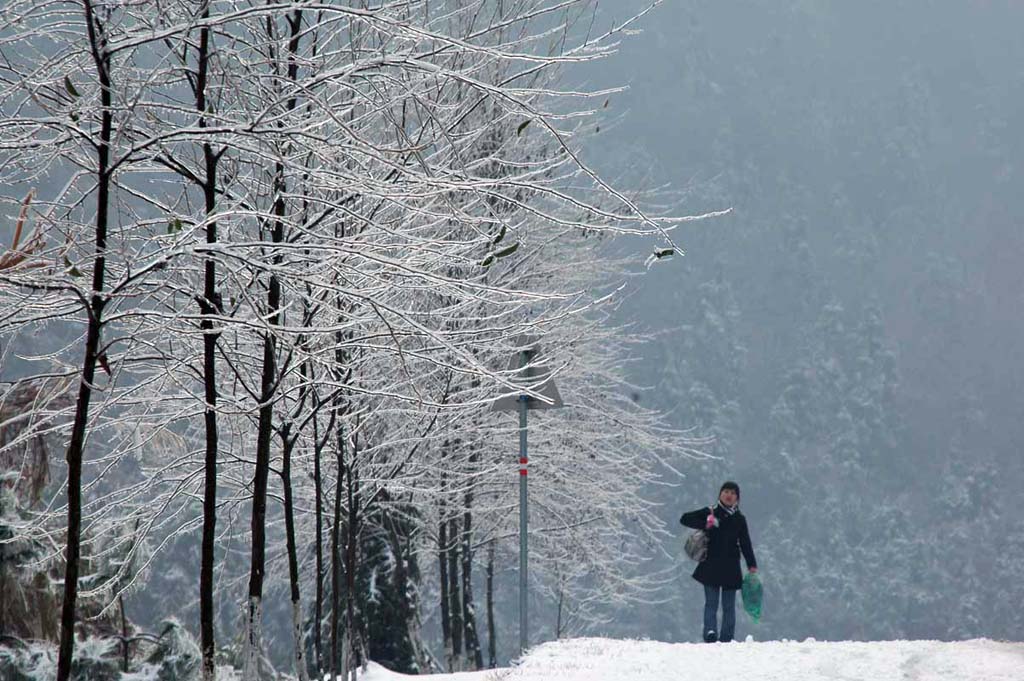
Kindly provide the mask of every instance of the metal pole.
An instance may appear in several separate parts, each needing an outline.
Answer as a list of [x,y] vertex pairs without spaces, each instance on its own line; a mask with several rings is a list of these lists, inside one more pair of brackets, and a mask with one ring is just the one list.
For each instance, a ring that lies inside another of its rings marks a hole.
[[520,483],[520,559],[519,574],[520,580],[519,589],[520,639],[520,648],[521,654],[525,651],[528,645],[528,616],[527,593],[528,546],[527,541],[528,508],[527,485],[527,411],[529,396],[520,394],[519,401]]

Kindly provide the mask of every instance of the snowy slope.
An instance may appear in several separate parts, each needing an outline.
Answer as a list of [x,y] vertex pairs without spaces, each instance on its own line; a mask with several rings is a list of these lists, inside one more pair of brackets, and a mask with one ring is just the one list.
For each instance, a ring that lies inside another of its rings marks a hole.
[[[957,642],[913,641],[869,642],[756,642],[721,644],[674,644],[589,638],[547,643],[535,648],[518,667],[479,672],[430,676],[437,681],[940,681],[1024,681],[1024,643],[1002,643],[983,639]],[[396,681],[413,678],[390,672],[373,664],[361,681]]]

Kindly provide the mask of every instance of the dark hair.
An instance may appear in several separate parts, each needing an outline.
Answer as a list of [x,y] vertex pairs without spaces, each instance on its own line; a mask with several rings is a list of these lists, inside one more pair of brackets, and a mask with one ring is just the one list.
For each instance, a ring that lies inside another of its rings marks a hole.
[[736,482],[730,481],[725,481],[722,485],[720,489],[719,496],[721,495],[721,492],[727,489],[733,490],[736,494],[738,500],[740,496],[740,490],[739,486]]

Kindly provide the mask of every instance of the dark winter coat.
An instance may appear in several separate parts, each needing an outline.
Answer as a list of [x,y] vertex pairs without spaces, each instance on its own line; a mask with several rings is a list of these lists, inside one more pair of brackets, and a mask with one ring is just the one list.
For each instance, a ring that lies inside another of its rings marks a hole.
[[[750,538],[746,519],[739,510],[730,515],[717,504],[713,510],[720,526],[706,530],[708,537],[708,550],[706,559],[698,564],[692,576],[702,584],[730,589],[739,589],[742,585],[742,574],[739,560],[741,550],[749,570],[757,566]],[[683,514],[680,520],[682,525],[695,529],[705,529],[708,512],[708,507]]]

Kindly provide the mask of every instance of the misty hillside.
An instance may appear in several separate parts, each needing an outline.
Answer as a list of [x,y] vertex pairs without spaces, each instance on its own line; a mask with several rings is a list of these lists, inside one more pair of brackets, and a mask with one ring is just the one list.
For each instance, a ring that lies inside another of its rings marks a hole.
[[[1024,267],[1024,164],[1024,47],[1014,34],[1024,20],[1024,7],[1014,3],[949,3],[924,7],[914,2],[807,3],[748,0],[740,3],[666,2],[639,22],[644,33],[626,42],[615,59],[579,76],[588,85],[628,84],[628,91],[611,99],[616,121],[601,131],[591,151],[596,166],[640,184],[666,182],[683,191],[681,206],[689,212],[733,208],[731,215],[682,229],[686,258],[655,265],[619,313],[665,335],[656,350],[634,358],[637,381],[657,387],[643,399],[670,411],[676,424],[713,431],[720,463],[691,470],[681,489],[662,496],[666,521],[710,501],[722,479],[738,479],[759,555],[777,584],[767,625],[773,636],[875,637],[1024,636],[1024,620],[1015,605],[1024,595],[1010,576],[1024,558],[1024,528],[1016,508],[1024,480],[1020,443],[1024,440]],[[686,639],[694,634],[684,618],[673,614],[631,631]],[[683,577],[679,605],[696,614],[698,591]],[[603,8],[609,21],[641,3]]]

